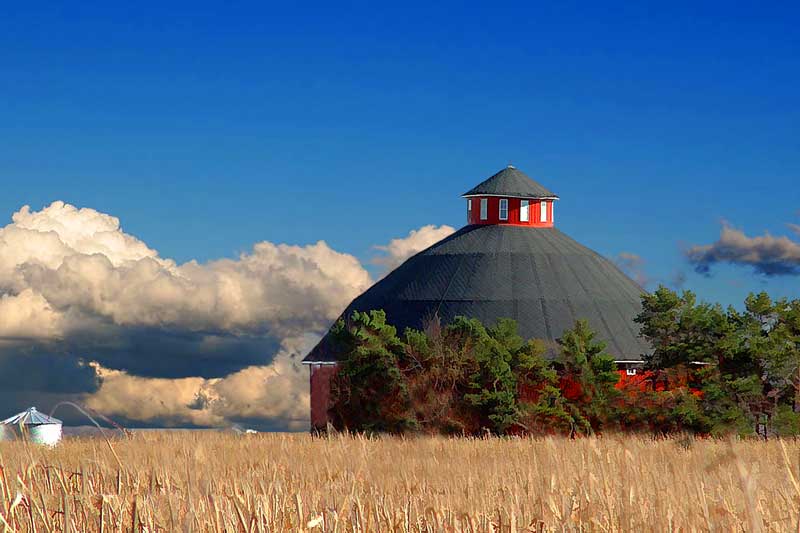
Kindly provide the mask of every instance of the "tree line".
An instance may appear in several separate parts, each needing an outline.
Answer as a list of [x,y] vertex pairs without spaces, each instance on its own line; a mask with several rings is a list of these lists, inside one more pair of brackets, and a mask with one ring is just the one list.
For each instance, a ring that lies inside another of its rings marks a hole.
[[755,435],[800,435],[800,300],[773,300],[765,293],[749,295],[742,311],[698,301],[690,290],[679,294],[663,286],[642,298],[642,310],[635,320],[653,351],[643,355],[644,369],[631,379],[621,379],[613,358],[585,320],[579,320],[554,343],[520,337],[515,320],[501,319],[490,327],[473,318],[457,317],[448,325],[432,321],[422,330],[406,329],[400,335],[382,310],[355,312],[346,320],[339,320],[331,330],[330,345],[340,362],[331,384],[330,421],[339,430],[401,434],[415,432],[452,435],[513,434],[545,434],[588,435],[605,431]]

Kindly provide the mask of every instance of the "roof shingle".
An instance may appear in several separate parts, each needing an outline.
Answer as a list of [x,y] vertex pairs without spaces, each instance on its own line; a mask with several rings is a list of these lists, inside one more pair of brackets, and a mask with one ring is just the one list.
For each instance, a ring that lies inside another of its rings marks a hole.
[[[421,329],[429,318],[437,316],[444,325],[459,315],[477,318],[489,327],[502,317],[514,318],[518,323],[520,336],[555,341],[580,318],[586,319],[601,339],[608,343],[608,352],[619,359],[638,359],[650,349],[638,335],[638,328],[633,319],[640,312],[642,289],[608,260],[554,228],[533,228],[502,225],[469,225],[412,257],[353,301],[341,316],[348,319],[354,310],[364,311],[384,309],[389,323],[397,327],[400,334],[407,327]],[[305,361],[336,361],[327,335],[306,357]]]

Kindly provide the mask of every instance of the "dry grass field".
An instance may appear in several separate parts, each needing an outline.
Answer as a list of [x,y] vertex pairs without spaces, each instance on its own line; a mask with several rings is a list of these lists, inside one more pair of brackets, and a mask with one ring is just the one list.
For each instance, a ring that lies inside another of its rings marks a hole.
[[217,433],[172,432],[138,435],[129,440],[113,441],[114,454],[103,439],[73,439],[51,450],[17,443],[0,443],[0,524],[4,531],[46,532],[299,531],[776,531],[800,531],[800,443],[793,441],[650,440],[630,437],[571,440],[559,439],[373,439],[338,437],[322,439],[301,435],[232,435]]

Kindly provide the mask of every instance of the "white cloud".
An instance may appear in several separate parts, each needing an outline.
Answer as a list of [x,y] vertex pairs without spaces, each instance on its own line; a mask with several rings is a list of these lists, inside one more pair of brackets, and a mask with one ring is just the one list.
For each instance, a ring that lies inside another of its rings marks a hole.
[[205,410],[191,408],[199,390],[203,388],[207,380],[197,377],[173,379],[161,378],[148,378],[129,375],[123,371],[104,368],[94,363],[95,368],[102,381],[100,389],[83,399],[87,406],[107,416],[116,417],[124,417],[131,420],[143,422],[159,421],[165,425],[176,427],[188,425],[211,426],[221,426],[225,420]]
[[319,338],[307,336],[303,338],[287,339],[270,365],[248,367],[222,378],[206,379],[195,377],[177,379],[147,378],[130,375],[123,371],[107,369],[94,364],[102,380],[99,390],[85,399],[88,406],[107,415],[124,417],[131,420],[146,422],[156,421],[175,426],[190,424],[204,426],[218,426],[238,420],[276,420],[287,429],[299,430],[308,428],[309,399],[307,371],[298,364],[304,355]]
[[324,328],[349,301],[371,284],[370,276],[354,256],[334,251],[323,241],[305,247],[261,242],[235,260],[224,259],[203,264],[192,261],[181,265],[161,257],[141,241],[121,230],[118,219],[90,209],[79,209],[61,202],[55,202],[41,211],[33,212],[26,206],[13,215],[14,223],[0,229],[0,288],[13,295],[28,291],[47,301],[52,313],[61,314],[71,311],[105,318],[121,326],[177,327],[190,330],[219,329],[230,332],[255,331],[285,336]]
[[386,245],[375,246],[376,249],[384,252],[384,255],[372,259],[372,263],[383,266],[387,273],[401,264],[410,257],[421,251],[426,249],[437,242],[455,232],[455,229],[446,225],[437,226],[433,225],[427,225],[415,230],[411,230],[406,237],[393,239]]
[[[371,285],[371,276],[354,256],[333,250],[323,241],[304,246],[260,242],[237,258],[179,264],[122,230],[118,218],[87,208],[80,209],[62,202],[55,202],[37,212],[26,206],[12,215],[12,223],[0,228],[0,359],[17,360],[30,352],[68,358],[85,373],[94,371],[100,385],[88,375],[82,400],[103,413],[145,423],[218,426],[237,420],[277,421],[285,427],[303,429],[308,425],[308,375],[298,362],[352,299]],[[374,261],[389,269],[455,231],[451,227],[429,225],[378,248],[386,254]],[[39,371],[49,376],[38,396],[43,397],[60,378],[44,367]],[[30,397],[30,391],[20,391],[19,397]],[[95,361],[87,368],[80,360]]]
[[[60,201],[56,201],[39,212],[33,211],[26,205],[12,215],[13,224],[0,229],[0,244],[4,237],[14,240],[14,247],[4,250],[11,253],[1,255],[6,263],[19,264],[31,259],[45,264],[50,267],[57,267],[66,256],[76,254],[87,255],[102,254],[116,266],[144,258],[157,258],[158,253],[136,238],[123,232],[118,218],[87,208],[80,209]],[[174,263],[164,261],[166,267]],[[47,245],[41,249],[40,244]]]
[[17,339],[26,341],[32,339],[57,339],[63,334],[63,317],[54,311],[48,302],[39,294],[28,288],[15,295],[5,294],[0,296],[0,339]]

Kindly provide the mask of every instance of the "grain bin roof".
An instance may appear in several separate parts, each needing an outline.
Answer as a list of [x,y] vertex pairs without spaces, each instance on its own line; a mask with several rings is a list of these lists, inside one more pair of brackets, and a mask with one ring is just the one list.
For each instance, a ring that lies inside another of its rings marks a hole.
[[[387,320],[401,332],[407,327],[420,328],[435,315],[445,324],[460,315],[476,318],[491,326],[500,317],[510,317],[518,322],[520,333],[524,338],[557,339],[580,318],[587,319],[600,338],[608,343],[607,351],[618,359],[639,360],[650,349],[638,335],[638,326],[632,321],[640,310],[642,289],[608,260],[554,228],[532,228],[501,225],[469,225],[412,257],[353,301],[342,315],[349,318],[354,310],[365,311],[382,308],[387,314]],[[331,362],[336,360],[326,336],[306,358],[304,362]]]
[[479,195],[502,196],[529,198],[558,198],[555,194],[533,180],[525,174],[514,167],[510,165],[508,167],[495,174],[462,195],[463,196],[475,196]]
[[34,406],[24,411],[12,416],[0,422],[0,424],[15,425],[34,425],[57,424],[62,424],[62,421],[39,412]]

